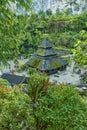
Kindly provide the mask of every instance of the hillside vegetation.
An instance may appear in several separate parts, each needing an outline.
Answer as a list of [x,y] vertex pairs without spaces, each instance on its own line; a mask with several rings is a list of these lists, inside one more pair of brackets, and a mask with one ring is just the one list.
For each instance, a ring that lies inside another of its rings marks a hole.
[[32,75],[27,86],[22,85],[22,86],[17,87],[16,85],[13,89],[5,87],[0,85],[0,130],[65,130],[63,129],[72,130],[87,130],[87,97],[84,98],[80,96],[78,90],[75,88],[71,86],[59,85],[51,84],[46,76],[38,74],[33,74],[35,75]]
[[[0,79],[0,130],[87,130],[87,90],[84,94],[79,92],[77,88],[73,86],[69,85],[62,84],[58,85],[53,83],[50,83],[49,78],[45,75],[37,73],[31,69],[29,73],[30,77],[26,84],[22,84],[18,86],[14,86],[13,89],[6,80]],[[8,65],[8,60],[13,60],[17,65],[18,61],[17,62],[18,58],[22,56],[25,58],[29,58],[29,55],[35,52],[42,41],[46,36],[53,45],[57,50],[68,51],[72,54],[74,59],[79,66],[83,66],[87,67],[87,12],[77,15],[69,15],[65,12],[61,13],[62,14],[57,13],[53,14],[50,10],[43,12],[43,11],[36,13],[29,12],[29,15],[25,12],[31,10],[32,6],[32,0],[16,0],[18,8],[25,9],[23,14],[19,14],[12,12],[11,7],[11,1],[15,4],[15,0],[0,0],[0,57],[0,61],[4,66]],[[26,68],[26,64],[20,68],[24,69]],[[1,65],[0,70],[2,70]]]

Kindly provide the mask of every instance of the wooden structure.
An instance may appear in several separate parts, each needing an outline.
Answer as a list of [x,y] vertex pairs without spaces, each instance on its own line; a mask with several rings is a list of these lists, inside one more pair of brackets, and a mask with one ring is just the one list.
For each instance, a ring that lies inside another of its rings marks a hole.
[[45,38],[42,43],[39,47],[36,53],[32,56],[28,62],[28,64],[29,66],[37,69],[38,71],[48,73],[46,74],[51,74],[55,73],[59,70],[64,70],[66,68],[67,62],[62,59],[63,58],[58,57],[56,50],[54,49],[53,48],[50,42]]
[[23,83],[27,83],[26,79],[28,79],[24,76],[15,75],[13,74],[3,73],[1,77],[2,78],[7,80],[12,87],[15,85],[18,85]]

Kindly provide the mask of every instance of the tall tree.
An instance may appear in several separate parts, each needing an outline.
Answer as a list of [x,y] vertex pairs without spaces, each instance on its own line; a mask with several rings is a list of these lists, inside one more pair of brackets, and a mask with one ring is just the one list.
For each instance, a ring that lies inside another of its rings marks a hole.
[[13,4],[16,6],[16,2],[21,8],[25,8],[25,10],[27,10],[28,12],[31,7],[31,2],[33,1],[29,0],[16,0],[16,1],[15,3],[15,0],[0,0],[0,61],[2,61],[6,62],[7,58],[10,58],[14,56],[14,57],[18,55],[18,47],[24,37],[24,24],[22,20],[23,20],[22,17],[16,15],[14,11],[13,13],[11,9]]
[[80,34],[79,32],[80,37],[75,45],[75,48],[73,52],[74,54],[74,58],[77,64],[81,65],[83,65],[81,66],[86,65],[87,68],[87,31],[83,30],[81,32],[80,30]]
[[77,5],[78,5],[77,0],[66,0],[66,4],[65,7],[67,7],[71,8],[71,12],[73,15],[74,11],[74,6]]

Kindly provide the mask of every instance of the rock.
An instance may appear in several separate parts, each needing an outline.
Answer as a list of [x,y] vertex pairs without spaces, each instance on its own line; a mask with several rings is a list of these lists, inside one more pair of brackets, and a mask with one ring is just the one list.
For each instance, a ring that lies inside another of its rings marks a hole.
[[76,72],[77,74],[81,74],[81,69],[78,69]]
[[83,90],[87,90],[87,87],[82,87]]

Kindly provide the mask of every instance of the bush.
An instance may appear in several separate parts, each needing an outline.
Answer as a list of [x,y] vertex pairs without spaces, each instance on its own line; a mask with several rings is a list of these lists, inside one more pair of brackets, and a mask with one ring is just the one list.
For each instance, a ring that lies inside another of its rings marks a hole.
[[[0,98],[0,130],[47,130],[87,130],[87,103],[86,99],[82,99],[82,98],[79,94],[79,93],[74,87],[62,85],[55,85],[49,82],[49,79],[45,76],[47,75],[40,74],[42,75],[34,73],[29,79],[29,85],[24,87],[23,85],[22,89],[17,88],[17,87],[11,90],[8,90],[8,94],[4,93],[5,96]],[[27,91],[22,91],[25,90]]]
[[34,120],[33,119],[33,118],[30,113],[32,113],[32,110],[30,106],[31,99],[30,101],[29,95],[28,97],[25,93],[19,92],[21,91],[17,88],[13,88],[15,89],[9,90],[7,94],[5,92],[4,94],[4,98],[0,98],[0,130],[21,130],[19,129],[24,130],[24,129],[26,130],[28,129],[29,130],[32,125],[33,127],[33,124],[32,124]]
[[[38,127],[43,128],[43,127],[46,128],[42,130],[65,130],[63,129],[70,130],[86,130],[87,128],[87,104],[85,104],[83,99],[79,96],[79,94],[76,90],[70,86],[54,86],[49,88],[49,91],[47,95],[39,99],[38,104],[38,106],[36,112],[36,116],[38,119],[42,124],[40,123],[40,126]],[[41,130],[43,129],[38,129]]]

